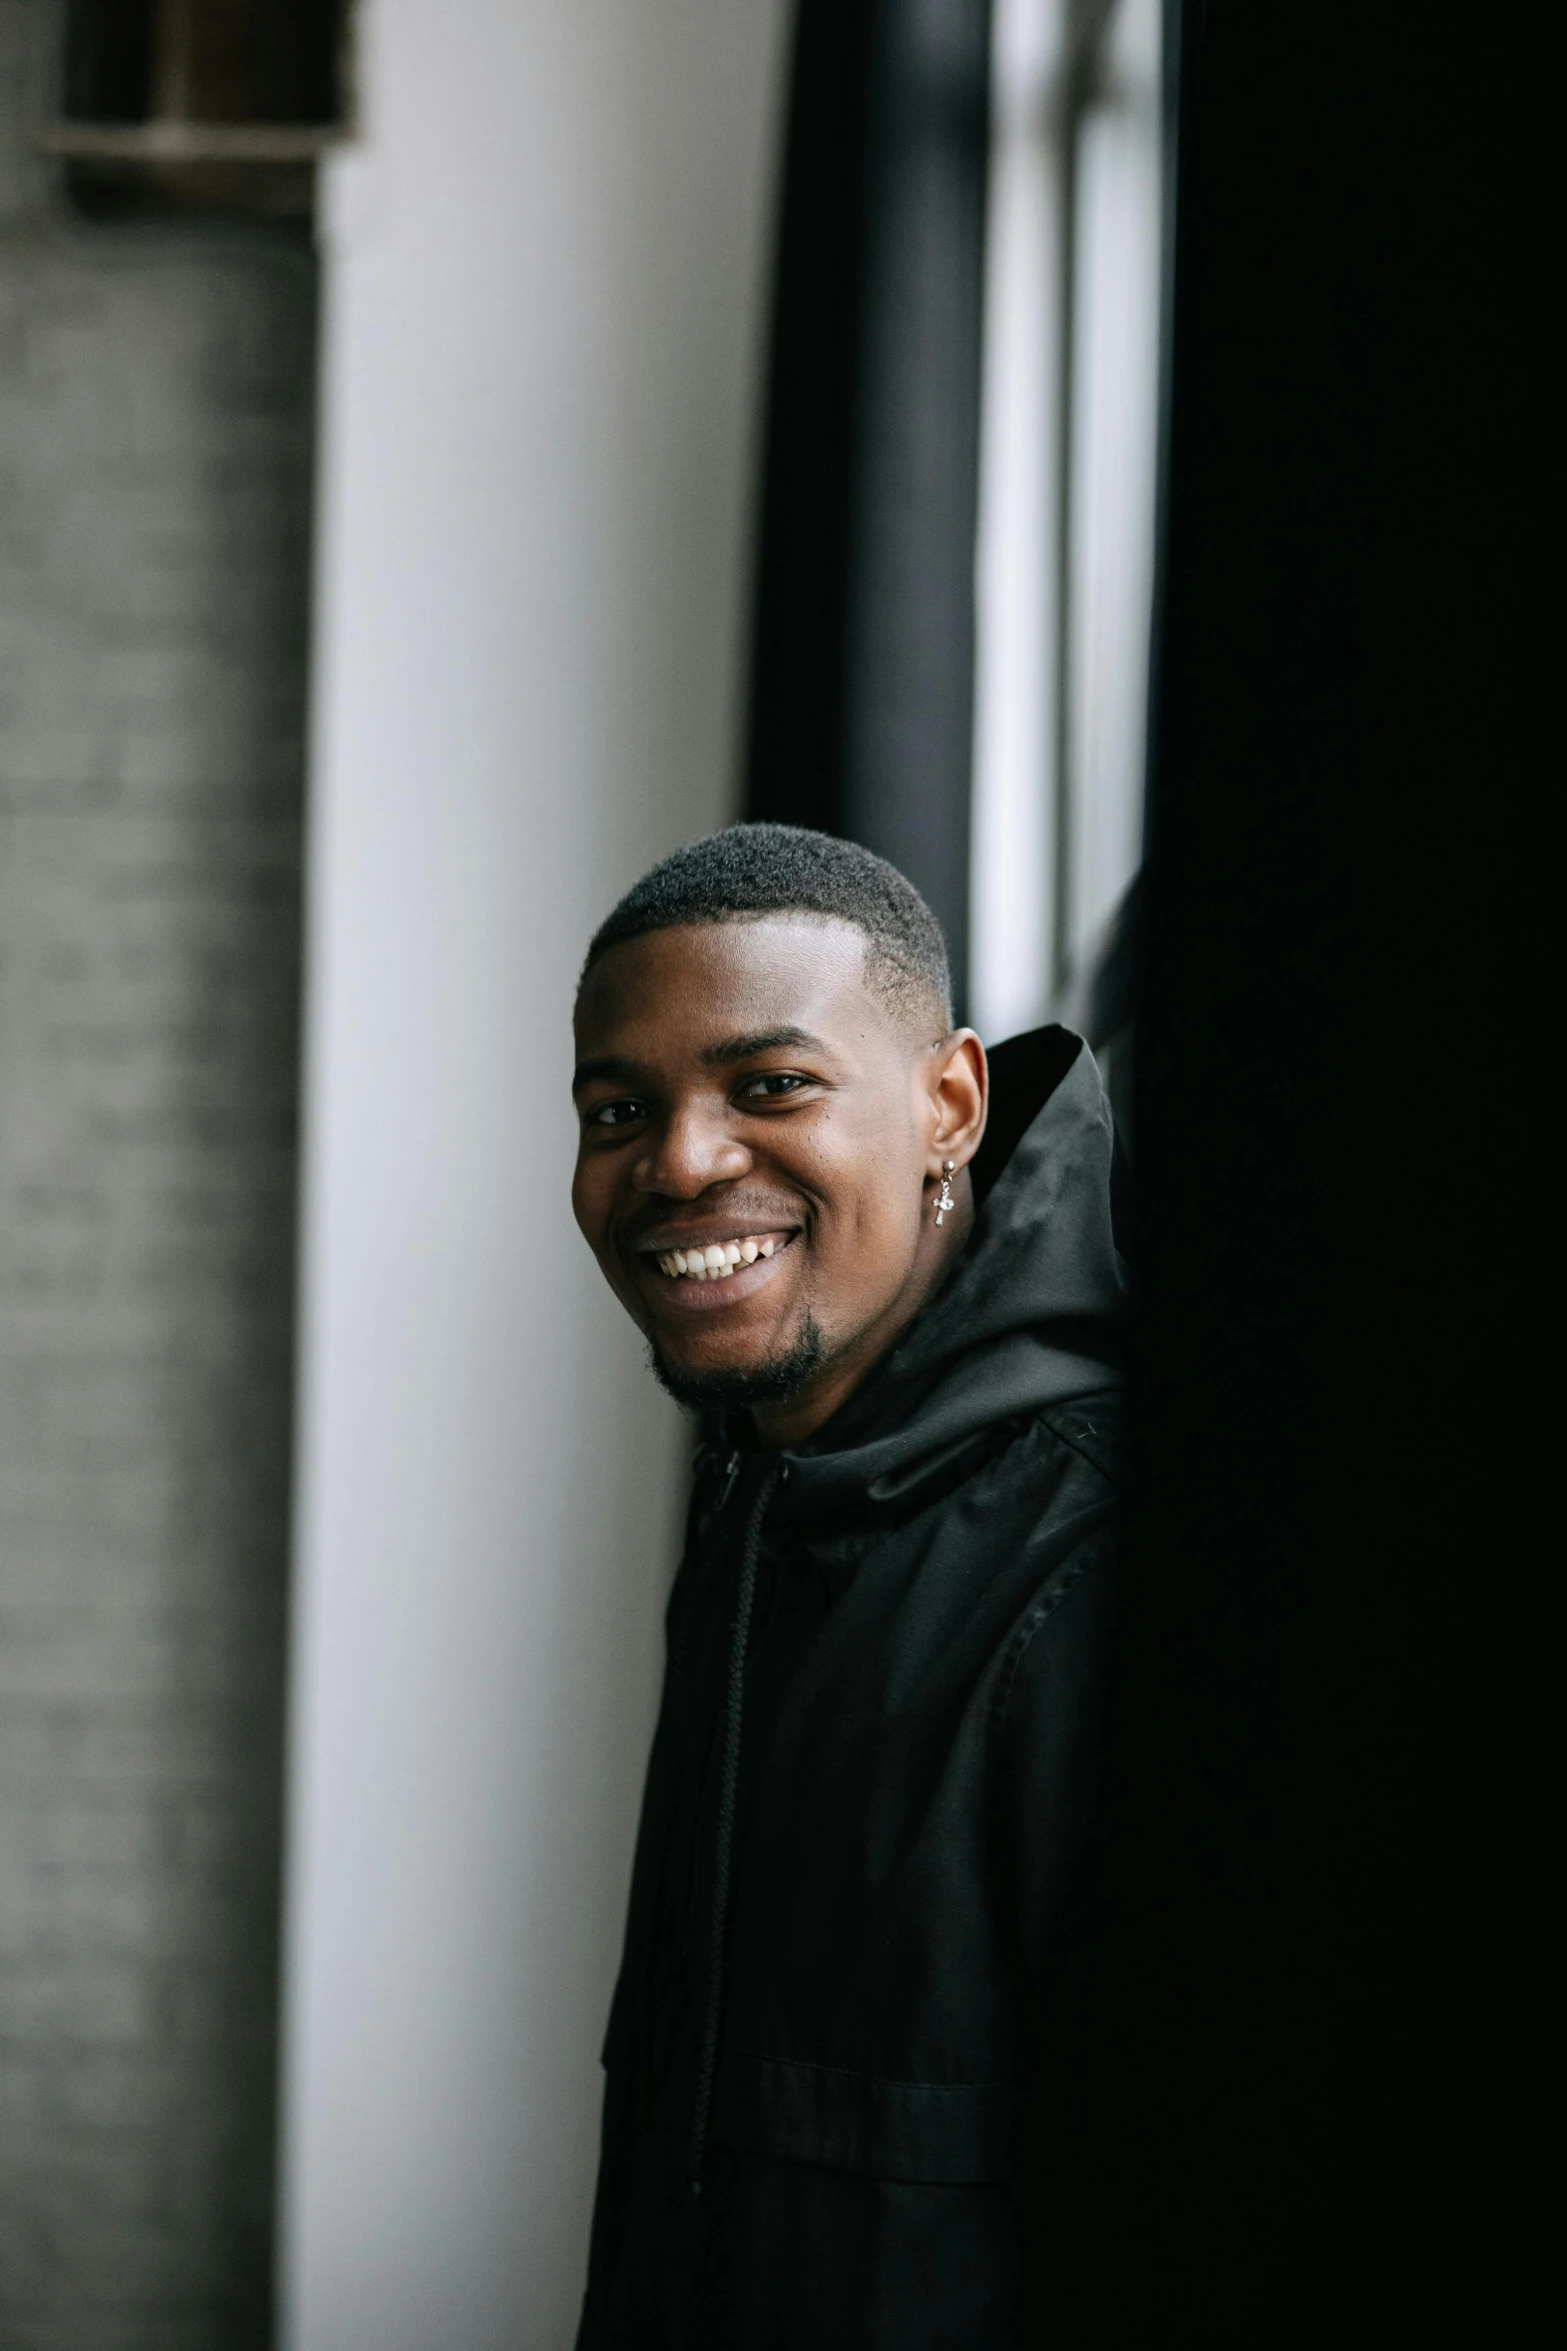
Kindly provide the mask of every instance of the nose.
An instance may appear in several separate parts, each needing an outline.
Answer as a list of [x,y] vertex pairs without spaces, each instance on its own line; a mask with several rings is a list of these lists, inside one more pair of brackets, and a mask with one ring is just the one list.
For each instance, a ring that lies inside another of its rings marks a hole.
[[751,1153],[731,1134],[721,1114],[696,1105],[676,1108],[649,1139],[648,1148],[636,1159],[631,1178],[640,1192],[681,1199],[693,1199],[713,1185],[732,1181],[750,1171]]

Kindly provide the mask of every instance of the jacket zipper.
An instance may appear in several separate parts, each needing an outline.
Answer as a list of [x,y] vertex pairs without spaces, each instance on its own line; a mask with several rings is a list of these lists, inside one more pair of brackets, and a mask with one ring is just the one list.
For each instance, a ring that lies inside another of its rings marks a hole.
[[[776,1463],[763,1474],[746,1526],[732,1622],[725,1716],[725,1734],[718,1807],[706,2011],[699,2055],[690,2147],[690,2190],[694,2200],[702,2195],[702,2177],[721,2022],[724,1956],[730,1899],[741,1740],[744,1678],[764,1516],[774,1488],[787,1474],[787,1464]],[[738,1452],[731,1459],[719,1508],[727,1500],[740,1466]]]

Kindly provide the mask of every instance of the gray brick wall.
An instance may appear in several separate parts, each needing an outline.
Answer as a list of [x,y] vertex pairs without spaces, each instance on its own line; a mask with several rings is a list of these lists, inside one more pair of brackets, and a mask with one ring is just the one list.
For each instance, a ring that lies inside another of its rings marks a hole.
[[51,0],[0,0],[0,2351],[238,2351],[266,2340],[272,2194],[279,1804],[290,1382],[301,769],[315,285],[309,250],[277,231],[93,228],[72,221],[29,141],[50,100],[59,23]]

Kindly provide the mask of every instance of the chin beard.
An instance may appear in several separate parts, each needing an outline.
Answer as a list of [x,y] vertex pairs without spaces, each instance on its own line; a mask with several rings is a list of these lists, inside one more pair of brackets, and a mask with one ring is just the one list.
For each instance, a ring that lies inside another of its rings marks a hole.
[[819,1325],[809,1313],[795,1342],[752,1370],[721,1371],[704,1374],[686,1372],[671,1364],[655,1344],[649,1346],[651,1367],[662,1386],[680,1405],[699,1410],[736,1411],[787,1401],[799,1394],[817,1374],[825,1359],[825,1345]]

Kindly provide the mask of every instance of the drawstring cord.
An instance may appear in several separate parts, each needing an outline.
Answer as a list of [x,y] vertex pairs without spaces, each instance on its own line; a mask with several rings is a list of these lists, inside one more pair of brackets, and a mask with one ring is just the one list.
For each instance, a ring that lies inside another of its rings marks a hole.
[[734,1832],[737,1802],[745,1667],[758,1568],[762,1526],[767,1502],[784,1466],[778,1464],[765,1475],[753,1505],[743,1545],[732,1627],[726,1703],[725,1738],[717,1820],[711,1941],[706,2014],[699,2058],[691,2142],[691,2192],[695,2199],[702,2194],[702,2171],[711,2104],[721,2018],[724,1954],[731,1882]]

